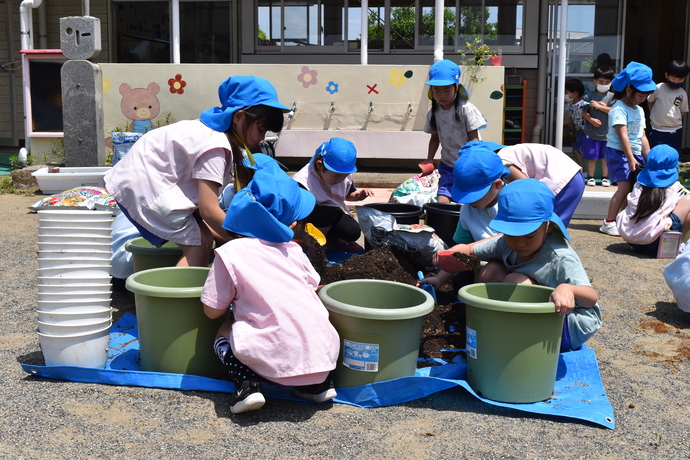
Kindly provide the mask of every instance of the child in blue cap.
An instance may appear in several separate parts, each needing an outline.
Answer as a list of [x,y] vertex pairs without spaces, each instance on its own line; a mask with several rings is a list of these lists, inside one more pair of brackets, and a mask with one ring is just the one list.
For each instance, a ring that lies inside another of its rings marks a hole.
[[215,250],[215,257],[201,295],[205,314],[211,319],[220,317],[232,306],[233,320],[224,323],[219,330],[214,345],[217,354],[226,367],[235,387],[229,408],[233,414],[260,409],[265,403],[261,380],[295,387],[294,392],[300,397],[319,402],[330,400],[337,395],[328,373],[335,368],[339,350],[339,336],[329,321],[328,312],[315,292],[321,279],[298,244],[292,240],[297,222],[310,214],[315,204],[314,196],[299,186],[274,163],[256,171],[248,186],[233,196],[223,227],[236,237]]
[[480,271],[479,282],[498,282],[536,284],[554,288],[549,300],[555,304],[556,312],[566,316],[563,332],[561,350],[565,351],[577,348],[588,340],[601,326],[601,312],[597,303],[598,295],[593,288],[578,256],[568,243],[569,235],[561,220],[554,212],[554,195],[546,185],[535,179],[525,179],[510,183],[498,194],[498,215],[491,221],[490,228],[504,235],[498,237],[469,244],[456,246],[455,250],[489,262]]
[[651,149],[647,157],[647,164],[638,176],[632,192],[627,196],[627,206],[617,215],[616,224],[621,237],[637,251],[656,254],[658,249],[660,235],[667,230],[678,231],[684,234],[690,229],[690,197],[685,189],[678,181],[678,172],[679,156],[677,150],[670,145],[660,144]]
[[178,244],[184,253],[178,265],[207,266],[215,237],[227,238],[227,233],[222,226],[225,214],[218,204],[219,192],[233,179],[238,189],[243,188],[251,178],[252,170],[242,165],[243,158],[248,156],[250,166],[254,163],[250,150],[262,141],[267,130],[279,132],[283,125],[283,113],[290,110],[279,102],[274,88],[266,79],[250,76],[233,76],[221,83],[218,90],[221,106],[204,111],[198,120],[187,120],[153,130],[141,137],[127,154],[105,176],[106,188],[119,204],[122,211],[149,242],[157,246],[170,241]]
[[[459,221],[453,238],[456,243],[465,244],[501,235],[489,226],[498,211],[498,196],[504,185],[503,179],[511,172],[503,165],[500,157],[492,150],[494,143],[471,142],[464,150],[454,167],[454,180],[452,190],[452,197],[454,201],[461,204]],[[460,260],[451,255],[456,251],[454,247],[438,253],[438,261],[441,271],[435,275],[424,279],[419,282],[433,285],[437,289],[457,272],[454,278],[454,290],[475,280],[473,273],[458,272],[462,267]]]
[[429,80],[424,84],[430,86],[428,94],[432,106],[428,113],[424,132],[431,134],[428,149],[427,159],[419,164],[424,174],[430,174],[433,170],[433,160],[440,145],[441,147],[441,161],[438,166],[440,176],[438,194],[438,202],[447,203],[451,201],[451,191],[453,183],[453,166],[458,158],[460,149],[468,142],[479,139],[478,130],[486,125],[486,121],[479,110],[468,101],[469,94],[464,86],[460,82],[461,71],[458,65],[448,60],[442,60],[432,65],[429,71]]
[[331,249],[352,253],[364,253],[364,248],[356,242],[361,237],[361,229],[358,222],[354,218],[344,200],[361,201],[374,194],[369,188],[357,189],[354,184],[352,174],[357,171],[356,164],[357,150],[351,141],[340,138],[332,138],[321,144],[307,165],[306,165],[292,177],[303,187],[313,193],[316,198],[316,205],[313,212],[306,218],[306,222],[311,223],[326,236],[327,244]]
[[606,234],[614,236],[619,236],[615,220],[618,213],[625,207],[626,197],[631,191],[637,174],[644,165],[646,155],[650,148],[645,132],[645,113],[640,105],[656,89],[656,85],[652,79],[652,70],[646,65],[632,61],[612,80],[612,87],[616,91],[615,95],[616,101],[609,112],[609,130],[607,136],[606,160],[611,181],[617,183],[617,188],[610,201],[606,218],[600,227],[600,231]]

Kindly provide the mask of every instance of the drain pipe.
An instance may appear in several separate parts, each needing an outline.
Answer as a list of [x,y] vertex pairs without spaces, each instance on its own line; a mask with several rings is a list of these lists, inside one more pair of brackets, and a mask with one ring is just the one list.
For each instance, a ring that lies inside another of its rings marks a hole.
[[444,37],[443,33],[444,19],[444,0],[435,0],[435,7],[434,48],[434,62],[438,62],[443,60],[444,56],[443,47],[443,41]]
[[548,8],[549,4],[548,0],[542,0],[540,8],[539,38],[538,43],[538,67],[536,117],[535,124],[532,131],[532,143],[542,143],[541,137],[545,118],[545,103],[547,88],[547,55],[548,33]]
[[19,11],[20,17],[20,37],[21,49],[33,49],[33,32],[32,9],[41,6],[42,0],[24,0],[20,5]]
[[39,44],[39,49],[47,49],[47,44],[46,21],[46,10],[45,3],[41,2],[40,6],[38,8],[38,24],[39,28],[38,32]]
[[173,64],[180,64],[181,60],[180,55],[180,23],[179,0],[172,0],[171,5],[172,38],[173,39],[172,48],[172,56]]
[[567,23],[568,19],[568,0],[561,0],[561,12],[560,27],[559,48],[558,83],[555,96],[557,102],[556,127],[555,139],[554,145],[557,149],[562,150],[563,142],[563,132],[564,106],[565,102],[564,98],[567,54],[566,46],[566,42],[568,27]]
[[19,132],[17,116],[17,94],[16,71],[18,68],[15,63],[14,33],[12,19],[12,9],[11,0],[7,0],[5,10],[7,22],[6,23],[6,35],[8,59],[8,63],[4,67],[8,74],[9,79],[10,103],[10,109],[12,114],[10,116],[11,125],[12,141],[15,145],[19,143]]
[[368,0],[361,0],[361,30],[360,53],[360,65],[368,65]]

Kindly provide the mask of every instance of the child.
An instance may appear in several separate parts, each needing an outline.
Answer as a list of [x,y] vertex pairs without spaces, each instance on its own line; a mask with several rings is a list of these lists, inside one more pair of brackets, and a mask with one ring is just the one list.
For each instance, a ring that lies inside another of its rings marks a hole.
[[290,109],[279,103],[275,89],[267,80],[258,77],[234,76],[225,80],[218,89],[221,106],[204,111],[198,120],[187,120],[153,130],[141,137],[127,154],[105,176],[106,188],[117,201],[121,209],[150,243],[160,245],[169,239],[181,247],[183,255],[177,266],[207,266],[215,236],[228,238],[222,226],[225,215],[218,203],[219,191],[234,177],[238,189],[245,186],[251,174],[241,164],[244,155],[251,157],[250,148],[256,146],[262,141],[267,130],[279,132],[283,125],[283,113]]
[[537,284],[554,288],[549,300],[555,304],[556,312],[566,316],[562,338],[561,351],[576,349],[588,340],[601,326],[601,312],[597,303],[598,295],[591,285],[579,257],[569,245],[569,235],[564,225],[554,211],[554,196],[546,185],[534,179],[525,179],[508,184],[499,194],[497,215],[491,222],[490,227],[503,236],[456,247],[458,251],[489,262],[481,269],[479,282],[496,282]]
[[565,82],[565,96],[566,100],[569,104],[569,109],[571,116],[571,121],[576,134],[572,148],[572,152],[576,162],[582,169],[583,161],[582,146],[585,135],[583,131],[585,123],[583,117],[583,113],[585,89],[583,83],[578,79],[571,79]]
[[298,396],[322,403],[337,396],[328,373],[335,368],[339,350],[339,336],[328,320],[328,312],[316,294],[320,279],[299,245],[291,240],[296,222],[307,216],[314,208],[315,198],[277,167],[268,166],[257,171],[248,186],[236,194],[222,226],[237,237],[218,248],[201,296],[205,314],[212,319],[220,317],[232,306],[234,321],[225,322],[219,330],[214,345],[215,351],[226,367],[235,386],[229,407],[233,414],[260,409],[265,403],[261,381],[265,379],[283,385],[295,386],[294,391]]
[[493,145],[494,151],[499,149],[498,154],[511,173],[504,180],[507,184],[519,179],[532,178],[537,179],[547,185],[555,197],[555,212],[567,227],[584,193],[585,183],[580,166],[563,152],[549,145],[528,143],[505,146],[493,143],[488,143]]
[[606,159],[611,180],[617,183],[617,188],[610,201],[606,218],[599,229],[603,233],[614,236],[619,236],[615,220],[616,216],[625,206],[626,198],[632,189],[636,174],[644,164],[644,158],[649,150],[649,144],[645,132],[645,117],[643,109],[639,106],[656,87],[652,79],[652,70],[644,64],[632,61],[612,80],[612,85],[616,93],[616,101],[609,112],[609,128],[607,136],[607,146]]
[[[467,145],[454,167],[454,181],[452,189],[452,198],[455,202],[463,204],[460,209],[460,215],[454,238],[455,243],[465,244],[501,235],[490,227],[491,220],[496,216],[498,209],[497,205],[499,193],[504,186],[503,179],[509,174],[509,170],[504,166],[499,156],[484,142],[472,142]],[[442,264],[442,270],[437,274],[420,282],[432,284],[437,289],[454,275],[451,267],[447,272]],[[469,273],[466,278],[454,280],[454,288],[473,282],[474,273]],[[451,247],[450,251],[456,252]]]
[[345,139],[339,138],[332,138],[320,146],[308,164],[292,177],[304,188],[313,193],[316,198],[316,208],[305,220],[320,230],[327,237],[327,245],[334,250],[352,253],[363,253],[365,249],[355,241],[361,237],[361,229],[344,200],[355,201],[361,201],[374,194],[367,188],[358,189],[354,186],[352,174],[357,171],[356,164],[356,149],[353,143]]
[[587,170],[589,178],[587,182],[588,186],[596,186],[595,174],[597,161],[601,161],[601,170],[602,174],[601,183],[602,187],[609,187],[611,183],[608,177],[608,168],[605,157],[606,141],[608,130],[608,114],[611,108],[614,95],[610,92],[611,82],[615,75],[614,70],[609,67],[599,67],[593,73],[595,90],[584,96],[588,104],[583,107],[583,117],[585,121],[584,132],[585,136],[582,146],[583,159],[587,161]]
[[628,196],[626,208],[617,215],[616,222],[621,237],[637,251],[656,255],[661,234],[668,230],[678,231],[684,234],[690,227],[690,196],[685,195],[686,191],[678,181],[678,152],[671,146],[664,144],[659,144],[650,150],[647,159],[647,165],[640,173],[632,191]]
[[650,148],[660,144],[669,144],[680,153],[682,148],[682,119],[688,111],[688,102],[686,92],[683,88],[689,71],[687,63],[675,60],[669,63],[665,76],[667,81],[658,84],[656,90],[647,97],[650,115],[651,131],[649,135]]
[[438,203],[449,203],[453,181],[453,167],[458,157],[460,148],[470,141],[479,139],[478,130],[485,126],[486,122],[479,110],[468,101],[469,95],[466,89],[460,82],[461,71],[458,65],[448,60],[442,60],[431,66],[429,73],[429,81],[424,83],[430,86],[428,96],[432,105],[427,116],[424,132],[431,134],[429,142],[427,159],[420,164],[421,170],[431,173],[425,167],[431,164],[440,145],[442,149],[441,154],[441,161],[438,166],[440,176],[438,194]]

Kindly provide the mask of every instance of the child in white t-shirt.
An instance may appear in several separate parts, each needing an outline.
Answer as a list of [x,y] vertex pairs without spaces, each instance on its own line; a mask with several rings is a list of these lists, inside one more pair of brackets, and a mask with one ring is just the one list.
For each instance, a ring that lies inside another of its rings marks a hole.
[[316,200],[311,193],[303,189],[273,162],[258,170],[248,185],[233,197],[223,227],[236,237],[218,248],[201,296],[205,314],[212,319],[223,316],[231,305],[234,319],[225,323],[219,329],[214,346],[217,355],[225,365],[235,386],[230,405],[231,412],[236,414],[261,408],[265,404],[261,380],[292,386],[297,396],[322,403],[335,397],[336,393],[329,372],[335,368],[339,350],[339,337],[329,320],[328,312],[316,293],[320,278],[299,244],[293,241],[293,228],[312,211]]
[[686,78],[689,71],[688,65],[682,61],[674,60],[669,63],[665,76],[667,81],[658,84],[656,90],[647,97],[650,118],[651,130],[649,137],[650,148],[660,144],[670,145],[680,153],[682,149],[682,119],[688,111],[688,101],[687,94],[684,88]]

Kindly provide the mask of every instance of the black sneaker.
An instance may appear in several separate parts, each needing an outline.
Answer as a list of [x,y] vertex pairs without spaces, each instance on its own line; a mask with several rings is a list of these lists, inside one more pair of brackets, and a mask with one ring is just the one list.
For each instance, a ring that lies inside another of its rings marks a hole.
[[236,414],[260,409],[265,403],[265,399],[262,392],[262,387],[261,382],[246,380],[239,385],[235,382],[235,391],[231,397],[230,405],[230,409],[233,414]]
[[305,399],[317,402],[323,402],[328,401],[336,397],[337,395],[332,378],[328,377],[323,383],[303,386],[297,386],[293,388],[293,392],[298,396]]

